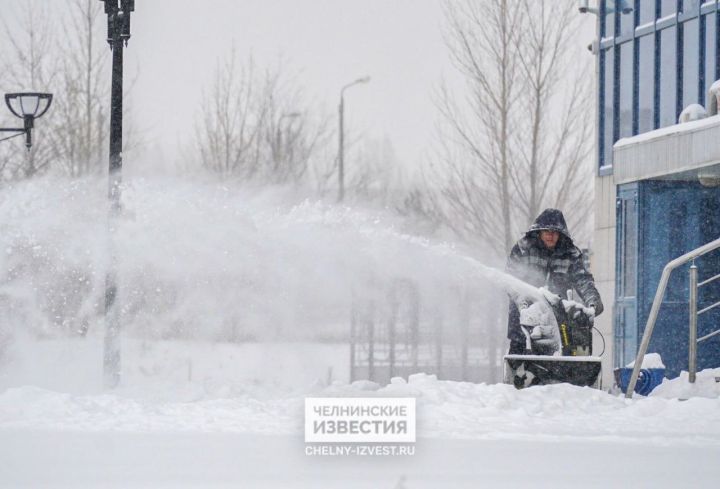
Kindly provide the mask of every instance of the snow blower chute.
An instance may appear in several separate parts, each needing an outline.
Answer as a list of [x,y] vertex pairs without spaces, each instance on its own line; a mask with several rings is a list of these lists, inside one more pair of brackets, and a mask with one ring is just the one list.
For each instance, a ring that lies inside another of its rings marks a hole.
[[592,339],[593,319],[584,306],[572,300],[572,291],[568,291],[568,300],[563,300],[559,297],[543,289],[543,299],[528,306],[524,304],[520,305],[521,328],[526,337],[526,346],[524,354],[509,354],[504,357],[504,382],[513,385],[518,389],[535,385],[543,385],[561,383],[601,388],[601,359],[597,356],[592,356]]

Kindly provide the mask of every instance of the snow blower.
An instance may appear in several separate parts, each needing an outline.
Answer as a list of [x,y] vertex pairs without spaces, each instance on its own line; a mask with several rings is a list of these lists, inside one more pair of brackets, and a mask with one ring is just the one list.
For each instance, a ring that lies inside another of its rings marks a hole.
[[[521,328],[526,338],[525,354],[510,354],[504,356],[504,382],[513,385],[519,389],[531,386],[563,383],[601,388],[601,357],[592,355],[592,339],[593,317],[583,305],[573,300],[572,291],[568,291],[568,300],[562,300],[559,296],[543,291],[544,300],[548,303],[537,302],[529,306],[522,304],[520,308]],[[549,304],[553,314],[538,314],[539,311],[546,310]]]

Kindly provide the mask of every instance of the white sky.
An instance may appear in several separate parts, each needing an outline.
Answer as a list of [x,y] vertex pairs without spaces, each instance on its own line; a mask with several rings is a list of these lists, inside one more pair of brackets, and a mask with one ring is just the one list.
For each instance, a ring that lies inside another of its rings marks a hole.
[[370,84],[354,87],[346,92],[346,118],[349,128],[371,137],[389,136],[400,159],[408,163],[422,156],[432,135],[435,116],[431,93],[444,75],[453,75],[442,40],[442,12],[438,0],[151,0],[137,3],[132,28],[133,37],[126,53],[126,65],[130,73],[136,65],[140,71],[133,93],[135,104],[134,110],[142,125],[156,135],[167,157],[172,156],[174,148],[191,136],[193,118],[200,108],[202,87],[209,85],[218,57],[227,55],[233,42],[241,59],[252,53],[260,65],[271,65],[281,56],[289,61],[290,70],[296,72],[309,97],[323,105],[335,124],[340,87],[360,76],[372,76]]
[[[290,72],[295,73],[309,100],[317,101],[332,118],[333,128],[337,123],[337,109],[340,87],[362,75],[372,76],[370,84],[353,87],[346,94],[346,126],[356,135],[371,138],[389,137],[403,166],[411,167],[417,164],[431,148],[438,116],[433,103],[433,94],[443,77],[454,86],[457,79],[442,38],[443,15],[440,0],[138,0],[132,20],[132,38],[125,54],[126,81],[135,79],[132,95],[134,120],[152,149],[161,149],[167,161],[178,158],[180,148],[192,142],[194,120],[199,113],[203,88],[208,87],[218,60],[229,53],[233,44],[242,60],[252,53],[259,66],[274,66],[280,56],[286,60]],[[584,47],[594,35],[594,16],[586,14],[584,29],[578,43]],[[9,21],[23,0],[0,0],[0,10]],[[53,7],[61,5],[60,0],[53,0]]]

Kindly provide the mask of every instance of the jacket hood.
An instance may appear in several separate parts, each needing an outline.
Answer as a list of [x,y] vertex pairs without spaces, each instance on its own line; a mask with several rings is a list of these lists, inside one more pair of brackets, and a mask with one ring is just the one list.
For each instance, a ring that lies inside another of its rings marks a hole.
[[562,212],[556,209],[548,208],[543,211],[535,220],[526,233],[526,235],[534,235],[543,230],[557,231],[571,242],[572,240],[565,220]]

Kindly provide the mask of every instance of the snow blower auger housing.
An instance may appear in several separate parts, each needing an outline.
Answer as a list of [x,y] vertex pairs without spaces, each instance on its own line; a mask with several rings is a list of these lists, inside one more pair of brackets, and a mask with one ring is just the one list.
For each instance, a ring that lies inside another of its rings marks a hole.
[[[504,356],[504,382],[513,385],[519,389],[531,386],[564,383],[601,388],[601,358],[592,354],[592,340],[593,318],[581,304],[572,300],[572,292],[568,290],[568,300],[561,300],[560,297],[545,293],[545,299],[554,313],[556,324],[528,326],[521,323],[521,328],[526,337],[525,354],[510,354]],[[539,328],[546,332],[548,328],[554,328],[551,333],[541,337]],[[548,337],[558,344],[548,344]]]

